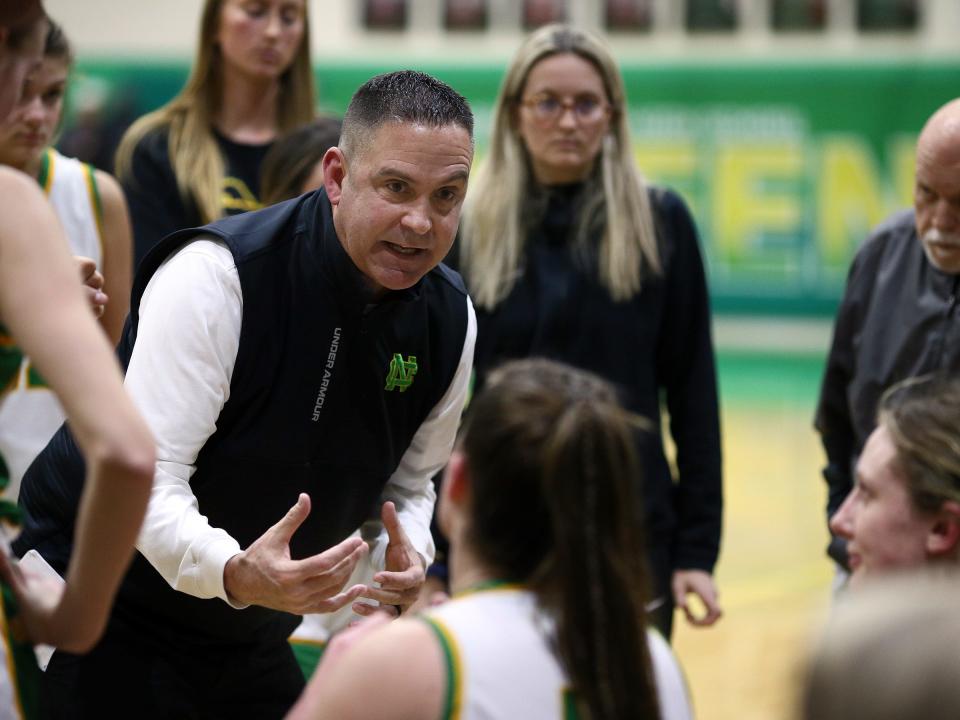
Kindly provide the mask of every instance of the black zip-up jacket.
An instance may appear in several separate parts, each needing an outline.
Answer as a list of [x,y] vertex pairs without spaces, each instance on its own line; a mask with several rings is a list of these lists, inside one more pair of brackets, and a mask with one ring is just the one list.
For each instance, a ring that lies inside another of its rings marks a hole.
[[[876,423],[877,404],[883,392],[891,385],[906,378],[938,370],[960,371],[960,323],[957,319],[957,305],[960,298],[960,276],[946,274],[930,265],[916,232],[913,210],[898,212],[875,229],[857,253],[849,271],[845,293],[836,317],[832,343],[826,365],[815,421],[828,460],[823,472],[828,488],[827,517],[833,516],[852,489],[855,463]],[[832,538],[828,552],[840,565],[847,566],[846,543],[840,538]]]
[[[579,216],[581,185],[551,188],[541,220],[528,235],[521,272],[509,295],[491,311],[477,307],[478,329],[475,362],[478,389],[491,368],[509,359],[538,356],[559,360],[593,372],[616,385],[627,408],[651,420],[656,432],[638,441],[643,471],[642,485],[652,567],[658,593],[669,593],[670,574],[677,569],[700,569],[711,573],[719,554],[722,520],[722,488],[719,408],[707,286],[694,223],[682,199],[670,190],[650,190],[663,273],[645,277],[642,291],[627,301],[615,302],[597,274],[599,241],[579,250],[571,240]],[[677,450],[676,479],[667,460],[661,439],[661,398],[665,401]]]
[[[223,240],[234,255],[243,294],[243,315],[238,353],[231,380],[230,395],[217,420],[217,429],[200,450],[190,484],[202,513],[246,548],[284,515],[304,491],[313,497],[311,513],[291,540],[291,556],[301,559],[337,544],[375,513],[377,499],[419,428],[450,386],[460,361],[467,330],[467,298],[459,275],[440,265],[409,290],[392,292],[374,305],[365,282],[337,239],[324,190],[297,199],[169,236],[147,256],[134,283],[131,308],[138,308],[148,281],[165,258],[194,236],[215,236]],[[253,606],[239,611],[216,599],[201,599],[173,590],[139,553],[119,590],[117,611],[151,620],[154,627],[188,637],[230,642],[285,639],[300,621],[293,615]],[[64,425],[25,476],[20,500],[27,516],[15,549],[21,553],[34,546],[61,572],[69,555],[76,510],[84,474],[77,447]],[[403,390],[388,387],[392,362],[398,353],[404,360],[415,358],[417,370]],[[134,311],[128,321],[118,352],[125,367],[137,337],[138,317]]]

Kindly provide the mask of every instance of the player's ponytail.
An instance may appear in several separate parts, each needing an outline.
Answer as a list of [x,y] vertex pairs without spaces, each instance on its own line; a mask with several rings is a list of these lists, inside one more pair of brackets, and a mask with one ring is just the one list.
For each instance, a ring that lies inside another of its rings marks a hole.
[[640,472],[635,450],[636,423],[618,406],[612,387],[595,376],[543,359],[510,363],[492,374],[485,391],[479,394],[464,426],[463,445],[471,475],[471,513],[467,535],[477,555],[504,579],[527,584],[556,623],[555,651],[570,678],[581,716],[591,718],[658,718],[659,712],[646,638],[645,609],[646,573],[636,478]]

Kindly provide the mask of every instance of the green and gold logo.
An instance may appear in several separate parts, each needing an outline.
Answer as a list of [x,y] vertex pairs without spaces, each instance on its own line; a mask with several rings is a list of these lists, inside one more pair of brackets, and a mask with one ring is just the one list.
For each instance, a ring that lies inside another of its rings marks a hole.
[[402,392],[408,389],[412,383],[418,369],[416,356],[409,356],[405,362],[402,355],[398,353],[394,353],[389,368],[386,380],[385,390],[389,391],[397,389]]

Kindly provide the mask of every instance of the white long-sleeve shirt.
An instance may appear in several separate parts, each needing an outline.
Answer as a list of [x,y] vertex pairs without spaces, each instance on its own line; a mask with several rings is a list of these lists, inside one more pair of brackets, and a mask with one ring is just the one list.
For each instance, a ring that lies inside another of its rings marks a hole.
[[[229,602],[222,582],[226,562],[242,548],[225,530],[211,526],[201,511],[189,483],[200,450],[215,431],[219,415],[229,396],[231,379],[239,346],[243,301],[240,280],[231,252],[221,241],[206,236],[190,242],[164,262],[150,280],[140,301],[138,334],[126,375],[125,385],[153,432],[157,443],[157,463],[152,494],[137,548],[173,588],[200,598],[218,597]],[[422,423],[382,492],[381,501],[394,500],[402,526],[416,550],[430,563],[435,552],[429,528],[436,495],[431,480],[449,458],[468,388],[476,336],[476,316],[468,297],[468,326],[458,369],[445,394]],[[371,545],[369,561],[374,568],[382,569],[388,540],[383,527]]]

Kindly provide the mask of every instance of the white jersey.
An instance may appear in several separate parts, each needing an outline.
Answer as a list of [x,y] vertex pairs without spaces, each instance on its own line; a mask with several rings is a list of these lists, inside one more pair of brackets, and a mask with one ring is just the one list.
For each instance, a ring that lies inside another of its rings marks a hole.
[[[569,720],[577,717],[569,682],[549,645],[553,625],[538,608],[533,593],[514,585],[494,585],[468,594],[429,611],[422,617],[437,633],[447,661],[448,673],[445,717],[469,720],[503,720],[517,718],[528,720]],[[678,664],[667,644],[656,631],[648,631],[648,642],[663,720],[691,720],[693,716],[687,688]]]
[[[0,497],[16,500],[23,474],[66,417],[58,401],[26,358],[20,355],[19,371],[5,387],[0,388],[0,461],[5,461],[9,480]],[[102,209],[92,167],[75,159],[65,157],[49,148],[44,155],[38,180],[54,208],[68,239],[71,253],[92,258],[101,268],[103,258],[101,229]],[[2,348],[8,362],[13,362],[18,351],[14,346],[7,345]]]

